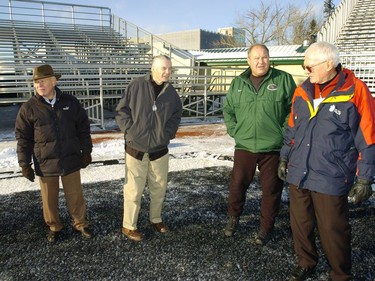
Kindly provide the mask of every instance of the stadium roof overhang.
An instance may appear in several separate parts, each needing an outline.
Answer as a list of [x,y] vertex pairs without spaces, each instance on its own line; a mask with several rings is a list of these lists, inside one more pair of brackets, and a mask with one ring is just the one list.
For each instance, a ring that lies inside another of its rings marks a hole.
[[[203,50],[195,51],[189,51],[195,58],[197,62],[210,66],[244,66],[248,65],[247,60],[247,52],[248,48],[247,47],[243,48],[234,48],[212,49]],[[272,65],[299,65],[303,64],[305,49],[307,48],[300,45],[283,45],[281,46],[272,46],[268,47],[270,52],[270,61]]]

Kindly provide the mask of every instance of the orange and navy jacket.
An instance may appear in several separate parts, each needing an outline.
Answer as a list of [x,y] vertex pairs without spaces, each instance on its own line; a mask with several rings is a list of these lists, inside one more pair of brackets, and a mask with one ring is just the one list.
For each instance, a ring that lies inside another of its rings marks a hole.
[[284,136],[283,146],[280,153],[280,158],[288,162],[287,182],[298,187],[330,195],[338,196],[347,195],[354,181],[355,177],[372,180],[375,175],[375,102],[366,84],[356,77],[352,71],[345,69],[339,70],[337,83],[326,97],[315,110],[313,106],[314,90],[315,85],[311,83],[308,79],[295,90],[292,102],[292,109]]

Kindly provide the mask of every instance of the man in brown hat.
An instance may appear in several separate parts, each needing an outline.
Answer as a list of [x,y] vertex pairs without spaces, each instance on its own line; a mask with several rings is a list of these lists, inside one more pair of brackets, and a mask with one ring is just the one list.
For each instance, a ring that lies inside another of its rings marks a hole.
[[80,175],[80,169],[88,166],[91,161],[92,143],[88,116],[78,100],[74,96],[63,93],[56,85],[57,81],[62,75],[55,74],[51,66],[46,64],[34,68],[33,78],[36,95],[30,98],[26,103],[21,106],[16,119],[15,134],[17,141],[17,150],[18,162],[22,169],[22,175],[31,181],[35,180],[35,174],[39,177],[42,199],[44,219],[49,228],[47,238],[48,242],[54,242],[63,227],[58,210],[59,180],[61,179],[68,210],[72,220],[73,229],[81,233],[84,238],[91,238],[92,235],[88,229],[88,223],[86,219],[86,204],[83,194]]

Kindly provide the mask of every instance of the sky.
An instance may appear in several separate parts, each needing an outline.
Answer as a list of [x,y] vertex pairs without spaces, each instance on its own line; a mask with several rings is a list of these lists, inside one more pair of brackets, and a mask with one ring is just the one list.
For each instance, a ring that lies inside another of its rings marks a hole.
[[[229,27],[236,26],[237,19],[246,12],[253,9],[262,2],[266,4],[271,3],[275,3],[276,0],[216,0],[212,1],[200,0],[180,1],[160,0],[156,1],[144,0],[115,0],[105,1],[79,0],[66,0],[63,2],[87,5],[101,6],[110,8],[112,13],[142,28],[151,33],[156,34],[181,31],[187,30],[200,29],[216,32],[218,28]],[[323,6],[324,0],[290,0],[288,1],[282,0],[286,3],[291,3],[297,6],[302,7],[308,1],[314,6],[314,10],[323,13]],[[339,5],[340,0],[334,0],[335,7]]]

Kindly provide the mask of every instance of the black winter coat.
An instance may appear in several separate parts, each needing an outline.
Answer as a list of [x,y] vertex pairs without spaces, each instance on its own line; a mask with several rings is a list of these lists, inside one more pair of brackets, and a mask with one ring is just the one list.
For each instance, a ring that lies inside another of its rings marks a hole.
[[182,108],[182,104],[179,96],[174,88],[170,83],[166,82],[159,95],[155,99],[155,91],[152,84],[150,73],[145,76],[140,77],[133,80],[128,86],[116,108],[117,113],[116,121],[119,127],[124,134],[126,146],[141,152],[152,153],[158,152],[166,149],[171,139],[175,138],[178,127],[181,120]]
[[82,153],[91,153],[92,149],[92,142],[90,132],[90,124],[86,112],[78,100],[74,96],[62,93],[56,86],[56,101],[53,107],[44,100],[44,98],[38,95],[34,96],[27,102],[21,106],[16,119],[15,130],[15,134],[17,142],[17,150],[18,162],[21,167],[33,162],[36,175],[41,176],[64,176],[81,169],[81,157]]

